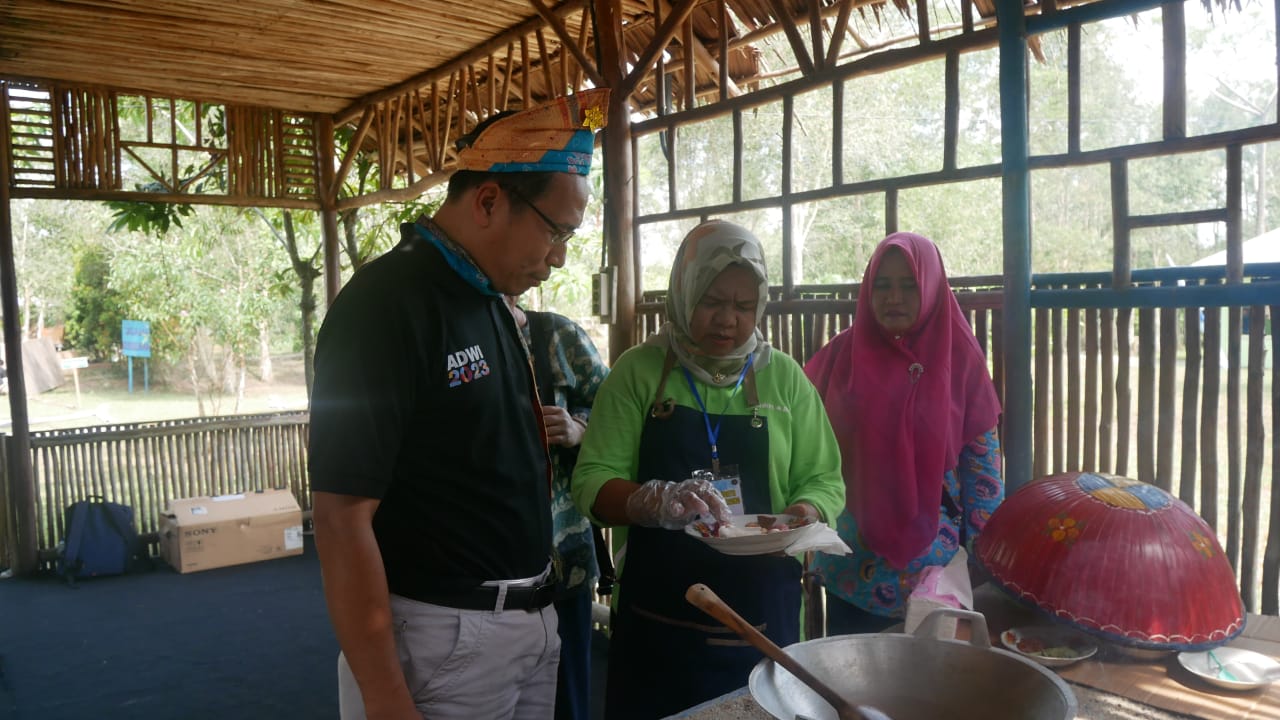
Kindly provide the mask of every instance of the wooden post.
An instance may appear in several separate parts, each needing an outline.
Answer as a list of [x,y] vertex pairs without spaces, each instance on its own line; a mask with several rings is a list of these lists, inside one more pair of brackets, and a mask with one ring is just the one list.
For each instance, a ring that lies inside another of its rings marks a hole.
[[[339,189],[335,182],[334,124],[331,116],[321,115],[316,119],[317,134],[316,160],[318,164],[318,192],[321,209],[325,288],[327,304],[332,304],[341,288],[340,242],[336,206]],[[349,148],[349,156],[353,156],[357,148]],[[412,163],[411,150],[407,162]]]
[[1185,11],[1182,3],[1166,3],[1161,5],[1161,12],[1163,39],[1163,135],[1166,140],[1186,137],[1186,58],[1185,35]]
[[10,158],[11,140],[8,123],[7,85],[0,85],[0,141],[0,226],[0,307],[4,320],[3,334],[12,426],[12,435],[6,449],[8,478],[13,510],[10,515],[16,526],[17,544],[11,561],[14,575],[27,575],[36,570],[38,559],[35,487],[30,457],[29,421],[22,356],[22,343],[20,313],[18,306],[10,198],[11,169]]
[[603,133],[603,157],[605,205],[605,239],[608,260],[615,269],[616,298],[615,313],[609,332],[609,353],[611,364],[634,343],[637,284],[635,267],[636,249],[633,200],[635,180],[633,166],[630,109],[629,97],[618,90],[623,87],[625,71],[621,48],[621,21],[616,4],[610,0],[594,0],[596,8],[597,32],[600,54],[600,73],[614,90],[610,98],[608,124]]
[[1026,97],[1026,23],[1022,3],[1017,0],[999,0],[996,4],[999,31],[1003,177],[1002,182],[1003,213],[1004,347],[1006,359],[1004,430],[1005,476],[1008,492],[1013,492],[1032,480],[1031,335],[1031,248],[1028,111]]

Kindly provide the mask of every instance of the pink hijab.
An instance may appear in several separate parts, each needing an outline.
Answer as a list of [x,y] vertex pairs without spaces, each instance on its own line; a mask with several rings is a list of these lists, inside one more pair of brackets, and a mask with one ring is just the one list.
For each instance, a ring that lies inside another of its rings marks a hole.
[[[900,569],[922,554],[937,537],[943,475],[957,466],[963,446],[995,426],[1001,410],[982,352],[950,288],[939,251],[929,239],[901,231],[888,236],[878,245],[865,271],[853,326],[835,337],[806,364],[805,371],[822,396],[842,453],[848,505],[867,547]],[[913,269],[921,297],[919,316],[910,330],[897,339],[878,323],[872,310],[871,288],[887,250],[899,248]]]

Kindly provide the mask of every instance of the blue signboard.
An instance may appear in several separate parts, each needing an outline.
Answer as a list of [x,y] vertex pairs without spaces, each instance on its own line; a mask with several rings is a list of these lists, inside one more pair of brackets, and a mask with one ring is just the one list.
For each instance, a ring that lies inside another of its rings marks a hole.
[[123,354],[128,357],[138,357],[149,358],[151,354],[150,343],[150,332],[149,321],[122,320],[122,338]]

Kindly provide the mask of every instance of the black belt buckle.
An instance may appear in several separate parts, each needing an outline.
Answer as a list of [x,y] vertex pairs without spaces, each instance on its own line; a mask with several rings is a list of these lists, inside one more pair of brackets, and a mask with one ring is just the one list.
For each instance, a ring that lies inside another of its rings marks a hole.
[[508,588],[504,609],[519,609],[531,612],[540,610],[551,604],[555,598],[555,583],[548,578],[541,586]]
[[533,586],[507,586],[501,608],[497,606],[502,587],[495,585],[477,585],[463,589],[448,589],[437,587],[414,588],[410,592],[396,591],[406,597],[421,602],[459,609],[488,611],[519,610],[530,612],[541,610],[554,602],[557,595],[557,580],[553,577],[547,577],[541,584]]

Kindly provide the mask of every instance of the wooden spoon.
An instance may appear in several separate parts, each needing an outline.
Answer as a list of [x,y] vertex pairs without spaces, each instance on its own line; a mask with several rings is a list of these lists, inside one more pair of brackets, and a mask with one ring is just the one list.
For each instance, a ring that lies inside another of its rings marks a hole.
[[864,706],[855,706],[799,664],[796,660],[745,620],[704,584],[695,583],[686,590],[686,600],[718,620],[813,690],[836,710],[839,720],[890,720],[887,716],[876,709]]

